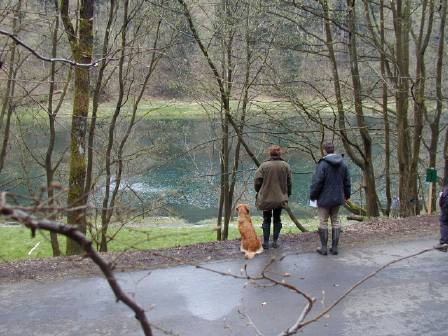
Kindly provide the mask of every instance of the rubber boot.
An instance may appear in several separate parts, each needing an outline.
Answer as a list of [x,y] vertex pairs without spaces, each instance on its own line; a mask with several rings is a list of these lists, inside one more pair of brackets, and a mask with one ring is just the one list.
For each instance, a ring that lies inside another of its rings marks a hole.
[[270,227],[263,227],[263,241],[262,245],[264,249],[269,249],[269,243],[270,231]]
[[328,251],[327,253],[328,232],[328,229],[323,229],[319,228],[318,231],[321,243],[321,248],[319,248],[318,247],[317,252],[322,255],[327,255]]
[[447,252],[448,250],[448,244],[446,243],[441,242],[439,243],[433,247],[433,248],[438,250],[442,252]]
[[282,224],[280,223],[274,223],[273,226],[273,240],[272,247],[274,248],[278,248],[278,240],[282,226]]
[[446,222],[441,222],[440,225],[440,239],[439,244],[438,244],[433,248],[440,250],[438,251],[447,252],[448,248],[448,226]]
[[340,234],[341,229],[339,228],[332,228],[332,248],[331,246],[330,251],[333,255],[337,255],[338,253],[338,245]]

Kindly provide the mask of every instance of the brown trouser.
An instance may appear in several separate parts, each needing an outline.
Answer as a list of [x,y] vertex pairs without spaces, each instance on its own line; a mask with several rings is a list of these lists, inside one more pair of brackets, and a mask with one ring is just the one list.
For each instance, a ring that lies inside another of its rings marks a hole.
[[331,220],[332,228],[336,229],[341,227],[338,214],[340,206],[335,206],[337,207],[330,208],[326,208],[318,207],[319,217],[320,221],[319,226],[319,228],[324,229],[328,229],[328,219],[330,218]]

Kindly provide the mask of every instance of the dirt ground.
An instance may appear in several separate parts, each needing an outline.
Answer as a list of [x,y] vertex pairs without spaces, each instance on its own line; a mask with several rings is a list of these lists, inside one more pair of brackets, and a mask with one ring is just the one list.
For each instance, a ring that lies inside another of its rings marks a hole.
[[[104,258],[113,266],[116,272],[166,267],[182,264],[197,264],[202,262],[244,257],[239,250],[239,239],[220,242],[203,243],[180,247],[157,250],[150,250],[103,254]],[[407,239],[414,239],[420,237],[433,237],[436,244],[439,230],[438,216],[417,216],[400,219],[377,219],[367,222],[358,223],[345,227],[341,236],[340,249],[350,246],[373,244],[380,242]],[[30,280],[45,281],[70,277],[92,276],[101,274],[100,270],[90,259],[80,256],[73,256],[69,257],[63,257],[0,263],[0,283]],[[318,238],[315,232],[281,235],[279,240],[280,246],[279,251],[286,253],[297,252],[308,252],[314,250],[318,245]]]

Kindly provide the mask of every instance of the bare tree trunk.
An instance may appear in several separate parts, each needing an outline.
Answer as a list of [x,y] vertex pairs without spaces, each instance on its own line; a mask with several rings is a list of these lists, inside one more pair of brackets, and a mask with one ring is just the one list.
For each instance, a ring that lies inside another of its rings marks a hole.
[[443,181],[443,185],[446,186],[448,185],[448,129],[447,127],[445,134],[444,148],[443,152],[444,156],[444,166]]
[[[420,28],[416,43],[416,89],[413,95],[414,101],[414,127],[411,162],[409,168],[409,186],[410,196],[416,202],[413,202],[413,213],[418,214],[420,213],[418,186],[417,182],[418,176],[418,165],[420,157],[420,150],[422,141],[423,123],[423,118],[425,109],[425,86],[426,80],[425,59],[425,55],[432,29],[433,17],[433,1],[429,0],[429,9],[428,6],[428,0],[424,0],[422,3],[422,10],[420,24]],[[426,17],[428,15],[427,31],[425,33]]]
[[[229,156],[230,152],[229,143],[229,123],[227,115],[227,112],[225,112],[223,116],[222,133],[222,144],[221,159],[223,163],[221,173],[223,177],[222,182],[222,187],[224,191],[223,196],[223,223],[221,239],[226,241],[228,237],[228,212],[230,200],[229,189]],[[227,111],[230,107],[227,99],[224,103],[223,110]]]
[[409,0],[398,0],[391,5],[393,16],[395,39],[395,50],[398,74],[396,80],[396,90],[395,94],[397,121],[397,135],[398,139],[397,150],[399,169],[399,186],[400,208],[400,215],[403,217],[409,216],[412,212],[412,208],[410,196],[410,189],[411,181],[409,172],[411,147],[410,140],[408,117],[409,81],[409,43],[410,15]]
[[[85,67],[75,67],[75,81],[71,133],[70,159],[69,174],[69,187],[67,203],[69,208],[77,208],[77,210],[68,212],[67,219],[67,224],[76,226],[82,233],[86,233],[86,214],[87,198],[85,192],[86,168],[86,162],[85,158],[86,148],[87,119],[88,115],[90,98],[90,69]],[[81,0],[79,13],[80,15],[79,33],[77,35],[69,17],[69,0],[61,0],[60,11],[66,34],[70,42],[73,56],[76,62],[86,64],[92,62],[93,36],[94,0]],[[67,240],[66,255],[78,254],[82,252],[81,246],[76,242],[72,240]]]
[[390,145],[390,127],[388,105],[388,90],[386,74],[385,36],[384,17],[384,0],[380,0],[380,64],[382,80],[382,110],[384,126],[384,137],[385,145],[384,151],[385,157],[385,179],[386,199],[386,203],[385,214],[389,216],[392,201],[391,188],[390,161],[391,152]]
[[362,148],[349,139],[346,129],[346,120],[341,91],[339,76],[338,65],[334,49],[334,43],[331,28],[331,19],[329,11],[329,3],[325,0],[318,0],[323,10],[323,14],[325,34],[325,40],[332,69],[333,81],[337,106],[339,131],[344,148],[351,160],[362,170],[364,179],[363,187],[366,195],[367,203],[367,212],[369,216],[379,216],[378,197],[376,193],[375,176],[372,157],[372,142],[364,116],[362,102],[362,86],[358,66],[357,46],[356,35],[356,23],[355,2],[350,0],[347,3],[349,7],[348,26],[349,24],[349,43],[348,48],[350,59],[350,67],[352,78],[356,120],[359,130],[362,143]]
[[[55,122],[56,114],[53,110],[53,97],[55,86],[56,63],[52,62],[50,72],[50,80],[48,102],[48,112],[50,136],[45,159],[45,166],[47,182],[47,190],[48,202],[50,207],[54,207],[54,190],[52,186],[55,171],[52,162],[52,158],[56,137]],[[59,16],[56,14],[52,39],[52,56],[54,59],[57,55],[57,49],[59,25]],[[50,239],[52,248],[53,256],[60,256],[61,253],[56,232],[50,232]],[[56,13],[58,13],[58,1],[56,0],[54,2]],[[54,220],[54,216],[50,216],[50,220]]]
[[[124,69],[124,63],[126,58],[131,59],[133,54],[129,54],[129,50],[132,50],[132,45],[127,50],[128,43],[126,35],[130,21],[128,13],[129,0],[125,0],[124,3],[121,48],[121,54],[119,64],[119,96],[117,101],[115,110],[109,130],[109,139],[106,156],[106,192],[103,201],[101,238],[100,243],[100,251],[106,252],[108,249],[108,243],[110,239],[107,235],[108,228],[115,210],[116,201],[122,181],[123,165],[123,153],[129,137],[136,123],[136,116],[139,105],[146,89],[150,78],[154,71],[157,64],[162,56],[153,51],[146,75],[143,81],[139,86],[139,91],[133,104],[131,116],[128,126],[122,138],[119,143],[116,155],[116,159],[112,161],[112,151],[115,141],[116,122],[123,105],[125,86],[125,81],[129,75],[129,71]],[[157,48],[160,36],[160,28],[162,19],[160,19],[156,27],[156,32],[152,48],[155,52]],[[117,166],[113,182],[111,178],[112,174],[111,170],[114,162]],[[114,186],[111,194],[110,191],[112,181]],[[134,22],[134,27],[138,26]],[[137,7],[132,10],[137,10]]]
[[338,67],[338,66],[334,49],[334,43],[331,28],[331,20],[329,12],[329,6],[327,0],[318,0],[323,10],[323,15],[325,34],[326,35],[325,40],[331,65],[337,110],[338,114],[338,121],[339,131],[345,151],[358,167],[362,167],[363,163],[361,158],[358,157],[350,145],[349,138],[346,131],[345,116],[345,112],[342,97]]
[[357,45],[356,36],[356,17],[355,0],[349,0],[349,50],[353,88],[353,92],[355,101],[355,112],[363,147],[363,163],[362,165],[365,184],[364,185],[367,204],[367,209],[368,215],[376,217],[379,216],[379,210],[377,200],[378,198],[376,192],[375,176],[372,157],[372,140],[369,133],[368,126],[365,121],[362,103],[362,87],[358,65]]
[[111,183],[114,183],[116,187],[119,182],[115,178],[112,182],[112,171],[111,173],[113,159],[112,155],[112,151],[114,143],[114,135],[116,131],[116,125],[118,117],[121,111],[125,88],[124,77],[124,63],[126,56],[126,45],[127,41],[126,39],[128,20],[128,7],[129,1],[125,0],[123,8],[123,24],[121,32],[121,53],[119,61],[118,70],[119,72],[118,77],[119,91],[115,109],[109,128],[107,149],[106,147],[105,166],[106,179],[105,184],[105,193],[104,193],[101,218],[101,233],[100,252],[107,252],[107,233],[110,217],[113,211],[110,207],[109,202]]
[[[224,102],[224,132],[226,150],[225,153],[225,172],[221,172],[225,174],[224,182],[226,193],[225,191],[224,206],[223,239],[227,241],[232,210],[233,194],[234,188],[231,187],[231,174],[230,169],[231,149],[232,147],[229,141],[230,134],[229,129],[229,116],[231,115],[230,106],[230,102],[233,85],[233,41],[235,30],[232,23],[226,23],[232,21],[232,11],[230,7],[231,5],[228,0],[224,0],[223,3],[224,7],[223,11],[225,26],[225,36],[223,36],[224,51],[223,55],[224,61],[224,72],[222,78],[224,78],[225,94],[226,99]],[[239,158],[236,158],[237,152],[235,152],[234,160]],[[234,166],[239,164],[234,162]]]
[[[222,237],[222,228],[224,208],[224,196],[225,192],[224,183],[224,176],[222,173],[220,176],[220,194],[218,210],[217,225],[217,239],[218,241],[223,240]],[[224,162],[222,159],[223,147],[223,143],[221,140],[220,161],[220,172],[224,171]]]
[[101,60],[98,72],[98,77],[92,99],[92,117],[90,121],[87,151],[87,163],[86,178],[85,193],[88,197],[93,186],[93,153],[95,134],[97,114],[99,105],[99,100],[103,84],[104,73],[108,64],[106,57],[109,49],[110,31],[116,8],[116,0],[110,0],[109,14],[104,36],[101,56]]
[[[433,120],[429,122],[431,133],[431,137],[429,149],[429,167],[436,167],[438,142],[440,137],[440,121],[443,109],[442,79],[445,38],[445,31],[447,11],[447,0],[442,0],[440,14],[441,18],[439,32],[439,41],[437,54],[436,77],[436,96],[437,100],[436,105],[436,111]],[[432,209],[436,209],[437,192],[437,188],[433,188],[431,197]],[[426,119],[429,119],[428,115]]]
[[[16,49],[16,43],[12,42],[10,49],[10,56],[8,62],[8,77],[5,94],[3,98],[0,116],[0,130],[3,131],[3,139],[0,151],[0,172],[3,170],[7,154],[7,150],[9,141],[12,114],[15,108],[13,101],[15,90],[17,70],[16,59],[17,50]],[[20,23],[22,0],[19,0],[16,5],[12,26],[12,32],[16,36],[20,28]]]
[[[249,46],[249,39],[246,35],[246,62],[245,77],[244,81],[242,99],[241,114],[239,122],[240,124],[239,131],[241,135],[243,132],[246,116],[247,107],[249,100],[249,94],[250,84],[249,82],[250,78],[251,58],[251,54]],[[233,165],[231,177],[230,190],[229,192],[230,196],[230,205],[234,204],[233,203],[234,192],[237,179],[237,174],[239,166],[241,149],[241,141],[238,137],[233,160]],[[229,214],[231,214],[232,209],[229,209]],[[245,28],[248,29],[248,27]],[[229,219],[230,222],[230,216]]]

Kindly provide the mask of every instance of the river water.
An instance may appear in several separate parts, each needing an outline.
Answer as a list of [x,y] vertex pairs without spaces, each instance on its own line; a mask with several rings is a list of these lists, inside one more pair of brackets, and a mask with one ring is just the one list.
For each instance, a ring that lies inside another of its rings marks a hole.
[[[209,120],[171,120],[151,120],[140,126],[138,131],[140,144],[153,144],[157,149],[158,158],[139,173],[131,177],[129,183],[132,189],[140,194],[141,198],[154,206],[161,202],[167,205],[155,212],[156,214],[179,217],[190,223],[197,223],[205,219],[217,217],[220,190],[219,151],[220,142],[217,127]],[[315,216],[315,210],[309,206],[308,191],[315,165],[310,158],[299,152],[289,151],[284,156],[291,166],[293,173],[293,186],[290,203],[297,215],[301,217]],[[242,147],[241,154],[241,163],[238,171],[235,195],[236,201],[255,205],[255,193],[253,189],[253,179],[256,167]],[[267,159],[266,150],[270,143],[277,143],[283,145],[282,141],[274,138],[260,140],[251,137],[248,142],[251,149],[257,154],[260,161]]]
[[[145,213],[146,216],[169,216],[181,218],[188,223],[197,223],[217,216],[217,210],[219,199],[219,149],[220,143],[218,125],[212,121],[203,119],[179,119],[157,120],[149,119],[139,123],[129,141],[126,152],[132,160],[125,162],[124,184],[121,188],[122,196],[121,206],[128,206]],[[45,183],[44,170],[31,159],[29,155],[14,152],[9,157],[6,168],[0,177],[3,189],[23,195],[38,194],[41,186]],[[298,152],[289,151],[283,156],[291,165],[293,172],[293,187],[290,202],[298,216],[306,217],[316,215],[309,206],[308,191],[315,164],[311,159]],[[255,195],[253,188],[253,178],[256,167],[242,148],[241,162],[237,177],[235,196],[236,201],[254,205]],[[67,176],[69,133],[67,128],[58,129],[58,135],[55,158],[65,154],[60,172],[56,177],[63,185],[67,185]],[[39,129],[30,130],[25,139],[36,157],[46,151],[47,136],[35,137]],[[265,150],[269,143],[277,143],[283,145],[280,140],[272,138],[261,141],[251,138],[248,143],[261,161],[266,159]],[[104,162],[102,157],[107,129],[102,129],[100,124],[97,132],[98,140],[95,146],[96,162],[98,166]],[[97,169],[97,179],[96,192],[92,202],[99,205],[104,192],[104,173]],[[120,138],[120,131],[115,136]]]

